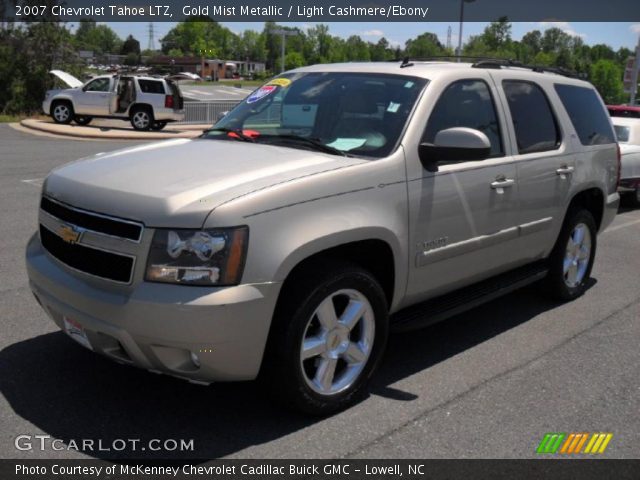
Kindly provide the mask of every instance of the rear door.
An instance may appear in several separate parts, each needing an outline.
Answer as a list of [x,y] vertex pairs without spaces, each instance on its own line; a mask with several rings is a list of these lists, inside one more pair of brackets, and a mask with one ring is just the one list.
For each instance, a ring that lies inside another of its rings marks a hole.
[[558,117],[562,112],[557,112],[549,98],[557,98],[550,84],[546,82],[531,81],[531,75],[519,77],[519,72],[508,71],[492,73],[504,104],[513,156],[517,171],[520,198],[518,219],[521,241],[520,250],[524,259],[533,260],[545,254],[551,248],[564,217],[564,207],[567,203],[575,170],[575,157],[566,131],[562,127]]

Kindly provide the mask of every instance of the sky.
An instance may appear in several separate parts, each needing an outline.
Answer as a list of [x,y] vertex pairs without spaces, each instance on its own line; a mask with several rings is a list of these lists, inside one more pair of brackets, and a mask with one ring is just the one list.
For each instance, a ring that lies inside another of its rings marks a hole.
[[[512,27],[512,38],[518,40],[529,31],[537,29],[542,31],[551,27],[558,27],[570,34],[580,36],[588,45],[601,44],[608,44],[616,50],[623,46],[633,50],[638,43],[640,32],[640,24],[617,22],[513,22]],[[459,24],[455,22],[444,23],[440,22],[396,22],[376,23],[328,22],[330,34],[346,38],[352,35],[359,35],[365,40],[376,42],[383,36],[393,45],[403,46],[406,41],[425,32],[432,32],[438,35],[442,43],[446,45],[448,27],[452,26],[452,46],[457,46]],[[139,40],[142,48],[147,48],[148,40],[148,23],[132,22],[113,22],[108,24],[123,39],[130,34]],[[236,33],[249,29],[259,31],[263,30],[263,23],[237,22],[220,22]],[[172,22],[158,22],[153,24],[156,49],[160,47],[160,39],[176,24]],[[484,22],[467,22],[463,28],[463,42],[470,36],[480,34],[488,24]],[[284,23],[284,25],[296,26],[304,28],[312,27],[315,23]]]

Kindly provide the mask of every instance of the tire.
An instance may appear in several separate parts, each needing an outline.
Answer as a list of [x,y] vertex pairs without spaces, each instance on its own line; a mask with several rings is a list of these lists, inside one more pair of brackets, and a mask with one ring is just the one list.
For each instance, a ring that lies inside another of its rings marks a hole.
[[73,107],[71,103],[67,101],[56,101],[51,105],[51,109],[50,113],[55,123],[62,124],[70,124],[74,117]]
[[306,269],[278,304],[261,374],[261,379],[276,401],[306,413],[316,415],[326,415],[344,409],[358,400],[366,390],[367,383],[378,365],[385,350],[388,333],[388,308],[385,295],[378,282],[370,273],[356,265],[327,262]]
[[555,246],[549,258],[549,271],[545,280],[547,290],[553,298],[563,301],[572,300],[582,295],[586,290],[593,265],[597,246],[597,228],[593,216],[589,211],[582,209],[569,211]]
[[82,126],[87,125],[92,121],[92,117],[88,116],[75,116],[74,119],[75,123]]
[[150,108],[144,107],[135,107],[130,114],[130,120],[131,124],[135,130],[142,131],[146,131],[150,129],[154,122],[153,114]]
[[165,121],[156,121],[150,126],[151,130],[158,131],[162,130],[167,124],[167,122]]
[[630,203],[632,207],[636,208],[640,208],[640,186],[636,187],[635,191],[630,194],[629,195]]

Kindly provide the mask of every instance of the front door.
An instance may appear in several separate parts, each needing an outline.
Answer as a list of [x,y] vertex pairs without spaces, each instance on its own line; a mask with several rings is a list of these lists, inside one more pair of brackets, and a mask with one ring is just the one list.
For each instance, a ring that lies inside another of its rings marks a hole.
[[112,95],[111,86],[113,79],[106,77],[100,77],[93,80],[86,85],[76,99],[75,104],[75,109],[78,114],[102,116],[109,114],[110,99]]
[[421,142],[433,143],[438,131],[454,127],[469,127],[485,133],[491,142],[491,157],[481,161],[454,162],[439,165],[439,172],[432,173],[425,170],[420,163],[417,149],[407,149],[408,191],[409,195],[411,252],[407,301],[419,301],[475,282],[507,269],[518,259],[516,249],[518,234],[517,220],[518,190],[516,166],[506,154],[504,137],[505,125],[497,112],[495,86],[486,72],[478,71],[477,78],[458,81],[443,85],[430,85],[431,94],[439,97],[428,117]]

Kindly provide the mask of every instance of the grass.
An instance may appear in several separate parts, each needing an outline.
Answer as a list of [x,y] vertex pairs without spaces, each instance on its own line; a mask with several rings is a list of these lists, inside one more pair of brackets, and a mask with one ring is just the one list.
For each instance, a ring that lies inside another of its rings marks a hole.
[[0,123],[9,123],[18,122],[24,118],[24,117],[17,116],[11,115],[0,114]]

